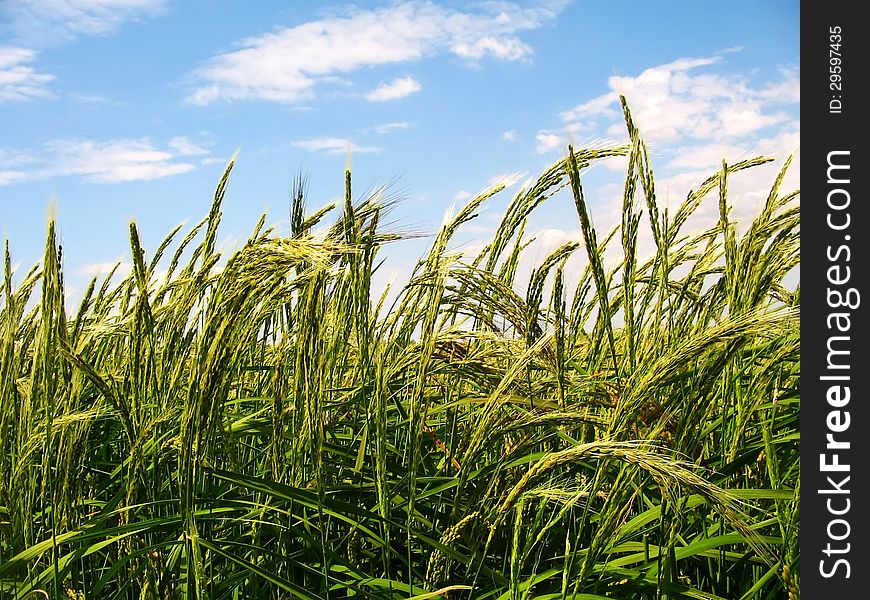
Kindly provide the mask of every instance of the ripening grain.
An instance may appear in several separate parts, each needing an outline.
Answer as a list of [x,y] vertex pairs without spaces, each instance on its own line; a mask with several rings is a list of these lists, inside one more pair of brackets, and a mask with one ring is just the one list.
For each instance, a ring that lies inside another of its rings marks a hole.
[[[450,240],[499,186],[474,199],[441,229],[393,305],[387,307],[370,283],[382,246],[401,237],[378,228],[385,208],[376,196],[355,199],[347,173],[345,205],[310,213],[301,183],[291,199],[291,235],[283,238],[260,223],[242,248],[223,258],[214,249],[229,165],[205,220],[187,232],[177,227],[156,250],[141,248],[135,224],[129,229],[134,268],[128,277],[94,280],[77,311],[64,309],[62,254],[50,222],[43,261],[14,286],[8,248],[0,314],[0,598],[424,599],[781,598],[799,594],[799,292],[783,281],[799,264],[799,197],[773,180],[767,202],[741,236],[729,216],[728,181],[767,158],[725,165],[671,213],[658,206],[648,152],[625,109],[630,145],[574,150],[514,196],[494,236],[476,258],[458,258]],[[527,216],[561,188],[573,201],[582,236],[534,266],[527,286],[516,280]],[[597,161],[628,155],[622,221],[614,232],[597,231],[583,184],[584,170]],[[718,206],[720,221],[706,231],[689,231],[685,222],[704,202]],[[655,241],[653,256],[640,256],[637,243],[642,232]],[[566,261],[578,254],[586,268],[569,278]]]

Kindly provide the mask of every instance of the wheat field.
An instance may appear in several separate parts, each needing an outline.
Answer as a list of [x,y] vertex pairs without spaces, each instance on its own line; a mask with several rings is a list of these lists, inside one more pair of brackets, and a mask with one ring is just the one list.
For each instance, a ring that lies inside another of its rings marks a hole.
[[[0,320],[0,598],[141,599],[455,599],[528,600],[797,598],[799,594],[799,286],[787,284],[799,264],[799,192],[781,189],[786,160],[753,221],[740,232],[731,216],[728,182],[770,159],[760,157],[722,166],[671,211],[659,207],[649,155],[623,99],[628,145],[574,149],[511,198],[496,232],[474,257],[455,251],[454,236],[503,185],[480,194],[441,227],[409,279],[387,293],[371,285],[384,247],[404,236],[381,225],[389,205],[380,193],[355,198],[348,171],[344,204],[310,212],[306,187],[300,180],[291,198],[289,236],[259,224],[241,247],[223,257],[215,250],[230,162],[206,218],[192,228],[177,227],[156,250],[142,248],[136,224],[130,224],[131,274],[93,279],[76,310],[66,308],[62,256],[53,220],[48,225],[44,259],[27,273],[14,273],[7,241]],[[520,266],[529,215],[558,192],[572,201],[581,236],[553,252],[524,275]],[[616,157],[627,159],[621,221],[613,231],[596,231],[582,179],[589,166]],[[718,221],[695,231],[685,225],[705,205],[718,207]],[[642,236],[651,237],[653,252],[644,257],[637,248]],[[584,267],[570,273],[572,257]]]

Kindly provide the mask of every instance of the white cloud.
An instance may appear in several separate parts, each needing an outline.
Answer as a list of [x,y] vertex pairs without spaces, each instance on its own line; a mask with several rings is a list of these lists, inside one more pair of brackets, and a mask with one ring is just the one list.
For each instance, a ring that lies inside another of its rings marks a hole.
[[0,169],[0,187],[21,182],[26,181],[30,178],[27,172],[19,170],[6,170]]
[[781,81],[770,84],[761,91],[761,97],[772,102],[789,103],[800,103],[800,85],[799,74],[797,70],[789,68],[784,68],[780,70],[782,77]]
[[384,83],[364,95],[366,100],[375,102],[379,102],[403,98],[420,91],[423,86],[411,76],[401,78],[397,78],[389,83]]
[[107,97],[95,94],[80,93],[76,92],[67,93],[68,98],[74,101],[82,104],[103,105],[112,103],[112,101]]
[[19,166],[37,163],[39,160],[36,156],[31,153],[0,148],[0,167],[4,167]]
[[376,147],[358,146],[348,139],[335,137],[325,137],[304,140],[292,141],[292,145],[306,150],[315,152],[320,151],[332,154],[341,154],[349,152],[356,153],[369,153],[378,152],[382,149]]
[[115,32],[123,23],[161,14],[168,0],[14,0],[0,5],[0,13],[9,24],[16,37],[30,44],[41,45],[49,45],[72,40],[81,35],[107,35]]
[[[87,181],[99,183],[118,183],[157,179],[188,172],[196,168],[193,164],[178,160],[180,154],[170,146],[163,149],[154,145],[148,138],[134,139],[92,140],[86,139],[57,139],[47,142],[39,156],[26,155],[0,149],[0,186],[60,176],[77,176]],[[19,166],[14,169],[8,169],[12,166]]]
[[132,270],[132,266],[129,262],[118,261],[112,262],[92,263],[79,266],[76,270],[76,273],[91,276],[106,275],[111,272],[113,268],[117,267],[115,274],[123,277],[129,275]]
[[35,51],[23,48],[9,47],[0,47],[0,102],[20,101],[29,99],[51,97],[46,85],[54,79],[53,75],[38,72],[28,64],[35,61],[37,55]]
[[510,130],[504,132],[501,137],[505,141],[513,142],[517,141],[518,137],[518,133],[514,130]]
[[38,159],[29,154],[21,152],[6,150],[0,147],[0,187],[28,180],[30,178],[27,169],[28,166],[38,162]]
[[670,63],[649,68],[634,77],[611,77],[608,81],[610,92],[582,103],[561,114],[562,120],[566,123],[580,119],[609,121],[613,123],[606,131],[611,135],[625,135],[618,99],[618,93],[626,94],[633,116],[645,138],[654,142],[675,140],[686,137],[702,140],[721,140],[742,138],[786,121],[788,117],[771,105],[795,103],[799,100],[799,82],[797,73],[789,70],[781,71],[782,80],[760,87],[751,85],[747,79],[739,75],[698,72],[702,68],[720,64],[723,58],[721,54],[712,57],[682,58]]
[[185,136],[180,136],[172,138],[167,145],[181,156],[192,156],[208,154],[210,151],[201,145],[194,142]]
[[514,36],[506,36],[501,38],[489,36],[485,36],[472,42],[458,42],[451,47],[451,51],[460,57],[474,61],[479,60],[487,55],[503,60],[513,61],[528,58],[532,53],[532,48]]
[[535,139],[537,143],[536,150],[538,154],[542,154],[550,152],[566,145],[560,136],[550,133],[541,131],[536,134]]
[[743,146],[728,146],[724,144],[714,143],[711,144],[700,144],[680,147],[675,150],[673,158],[665,165],[669,168],[683,171],[690,170],[701,170],[705,169],[712,173],[721,168],[723,159],[727,159],[730,164],[748,157],[749,153]]
[[797,119],[791,122],[773,137],[760,139],[756,144],[754,149],[758,152],[770,155],[799,152],[800,140],[800,121]]
[[382,134],[387,134],[399,130],[403,130],[407,129],[412,125],[408,122],[388,122],[390,123],[385,123],[374,126],[372,129],[375,133]]
[[533,233],[527,237],[536,240],[530,244],[523,252],[523,256],[530,255],[538,257],[542,259],[560,247],[567,243],[580,241],[582,237],[579,229],[544,228]]
[[155,148],[151,142],[144,138],[139,140],[131,139],[122,139],[105,141],[81,140],[53,140],[45,146],[54,157],[54,170],[57,175],[79,175],[90,181],[104,183],[116,183],[156,179],[188,172],[194,169],[194,165],[187,163],[174,161],[174,155],[169,151]]
[[605,170],[618,173],[621,175],[626,175],[628,164],[628,156],[616,156],[610,157],[602,161],[596,163],[596,166],[599,165]]
[[465,190],[460,190],[454,194],[453,199],[457,201],[460,201],[468,199],[472,197],[471,193]]
[[239,48],[214,57],[192,74],[197,86],[189,98],[192,103],[203,105],[222,99],[230,101],[252,99],[292,103],[313,97],[317,86],[362,68],[414,62],[438,54],[449,53],[471,63],[487,57],[499,60],[527,59],[532,49],[516,37],[520,32],[536,29],[554,20],[566,3],[560,0],[536,7],[525,8],[506,2],[481,3],[476,9],[462,11],[425,1],[410,0],[375,9],[367,9],[351,6],[340,14],[238,41]]
[[[563,121],[568,122],[574,121],[581,118],[603,116],[614,117],[619,114],[613,107],[615,100],[615,95],[611,92],[582,103],[569,110],[562,113],[561,117]],[[613,78],[610,79],[612,84]]]
[[[474,221],[470,223],[464,223],[461,229],[462,233],[467,235],[492,237],[496,231],[496,227],[492,225],[481,224]],[[473,241],[472,246],[474,249],[473,255],[478,255],[485,245],[481,239]]]

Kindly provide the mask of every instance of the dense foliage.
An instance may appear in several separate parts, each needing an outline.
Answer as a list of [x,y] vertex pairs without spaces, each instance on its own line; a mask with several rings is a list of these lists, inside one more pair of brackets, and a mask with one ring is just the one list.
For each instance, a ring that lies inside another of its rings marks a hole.
[[[65,311],[61,250],[50,222],[44,261],[14,283],[7,246],[0,324],[0,598],[366,598],[583,599],[606,598],[781,598],[798,595],[799,481],[799,291],[784,281],[799,265],[799,194],[779,190],[788,161],[755,219],[739,235],[730,213],[727,181],[768,158],[725,164],[671,212],[659,208],[648,153],[626,109],[629,145],[573,150],[513,197],[493,238],[476,257],[461,257],[450,241],[502,184],[474,199],[442,228],[393,304],[373,296],[371,281],[380,247],[401,237],[378,226],[387,206],[380,191],[355,201],[348,172],[345,203],[332,227],[319,224],[333,206],[307,215],[305,185],[297,185],[291,203],[291,234],[283,237],[260,223],[243,247],[221,259],[215,246],[230,162],[206,219],[185,234],[177,227],[152,254],[141,248],[136,224],[130,225],[131,275],[93,281],[75,313]],[[535,265],[526,283],[520,263],[528,215],[561,189],[583,234]],[[615,156],[628,157],[621,224],[607,236],[595,231],[581,179],[588,166]],[[700,232],[685,225],[704,203],[718,203],[719,221]],[[652,236],[654,252],[644,259],[636,246],[643,235]],[[582,258],[582,274],[565,270],[570,256]]]

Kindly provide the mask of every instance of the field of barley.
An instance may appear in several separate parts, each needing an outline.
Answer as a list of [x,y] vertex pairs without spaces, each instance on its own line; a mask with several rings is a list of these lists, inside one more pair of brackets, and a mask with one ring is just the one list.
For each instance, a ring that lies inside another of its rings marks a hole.
[[[355,197],[348,171],[344,204],[310,211],[305,185],[297,185],[291,201],[289,237],[260,224],[238,250],[220,257],[216,245],[230,162],[205,219],[190,229],[175,228],[158,248],[142,248],[136,224],[130,224],[131,275],[94,279],[75,311],[65,308],[63,260],[53,221],[48,226],[44,259],[29,272],[14,273],[7,243],[0,315],[0,599],[423,599],[529,600],[798,598],[799,594],[799,286],[790,284],[799,265],[799,192],[780,188],[788,160],[753,220],[738,230],[731,216],[728,182],[770,159],[762,157],[722,166],[670,212],[658,203],[649,154],[623,101],[628,145],[573,149],[512,198],[493,237],[475,257],[458,254],[453,238],[502,184],[473,199],[439,230],[410,278],[387,294],[371,285],[384,248],[403,236],[382,226],[389,205],[379,193]],[[530,239],[524,231],[528,216],[557,192],[575,206],[564,215],[580,224],[581,237],[555,250],[525,275],[517,265]],[[621,223],[612,231],[596,231],[582,183],[589,166],[621,156],[627,158]],[[703,231],[685,226],[702,206],[717,207],[719,220]],[[649,257],[637,250],[643,236],[652,239]],[[573,258],[583,272],[568,272]]]

